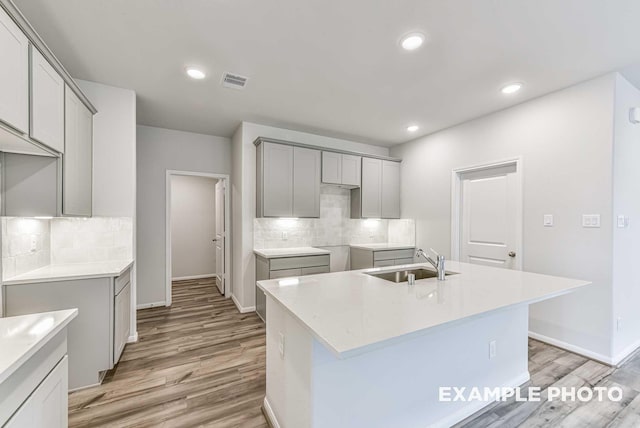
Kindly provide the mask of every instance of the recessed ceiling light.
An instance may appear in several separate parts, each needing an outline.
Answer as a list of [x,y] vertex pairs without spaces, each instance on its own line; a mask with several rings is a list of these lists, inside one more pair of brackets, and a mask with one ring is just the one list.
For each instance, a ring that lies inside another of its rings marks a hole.
[[505,86],[500,90],[504,94],[512,94],[517,92],[523,87],[522,83],[512,83]]
[[425,38],[424,34],[415,32],[416,33],[411,33],[404,36],[401,40],[401,45],[405,50],[412,51],[420,47],[423,43]]
[[416,132],[419,128],[419,126],[417,125],[411,125],[407,127],[407,131],[410,132]]
[[202,70],[192,67],[187,67],[186,70],[187,75],[192,78],[198,80],[203,79],[207,76],[206,75]]

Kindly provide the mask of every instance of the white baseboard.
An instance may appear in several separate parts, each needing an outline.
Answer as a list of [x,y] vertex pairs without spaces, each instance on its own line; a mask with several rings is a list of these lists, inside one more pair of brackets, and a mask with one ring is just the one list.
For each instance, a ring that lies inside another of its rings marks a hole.
[[[469,401],[468,405],[444,418],[439,420],[434,424],[430,425],[431,428],[435,427],[448,428],[472,416],[495,402]],[[530,375],[528,371],[526,371],[501,386],[504,388],[513,388],[521,386],[530,380]]]
[[232,300],[236,306],[240,313],[244,313],[255,312],[256,308],[253,306],[243,307],[239,302],[236,297],[232,293],[231,298]]
[[157,302],[138,304],[136,307],[136,309],[145,309],[162,306],[166,306],[166,302],[164,301],[159,301],[161,302]]
[[134,343],[138,341],[139,336],[137,331],[132,335],[130,335],[127,341],[127,343]]
[[272,428],[280,428],[280,425],[266,396],[265,397],[263,403],[263,408],[265,415],[268,420],[269,424]]
[[614,361],[611,357],[600,354],[553,338],[530,331],[529,330],[528,336],[536,340],[538,340],[566,350],[586,357],[593,360],[609,365],[615,365]]
[[640,340],[639,340],[624,349],[616,355],[613,358],[613,365],[619,366],[617,365],[619,365],[630,356],[637,350],[640,348]]
[[207,274],[195,275],[178,277],[174,277],[173,276],[172,281],[177,281],[188,280],[199,279],[215,277],[218,275],[214,273],[212,274]]

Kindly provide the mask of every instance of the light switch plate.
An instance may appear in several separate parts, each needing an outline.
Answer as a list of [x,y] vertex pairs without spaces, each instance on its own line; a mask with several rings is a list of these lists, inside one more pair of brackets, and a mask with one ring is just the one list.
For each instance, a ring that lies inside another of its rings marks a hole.
[[617,227],[620,228],[627,228],[629,225],[629,217],[624,215],[618,215],[617,218]]
[[600,228],[600,215],[598,214],[583,214],[582,219],[582,226],[586,228]]
[[543,225],[546,227],[552,227],[554,223],[554,219],[552,214],[545,214],[543,217]]

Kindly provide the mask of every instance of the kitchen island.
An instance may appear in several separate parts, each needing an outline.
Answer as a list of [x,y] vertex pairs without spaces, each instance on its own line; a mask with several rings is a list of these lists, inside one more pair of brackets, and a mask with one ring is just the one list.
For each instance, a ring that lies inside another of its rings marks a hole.
[[440,387],[516,387],[529,380],[527,361],[528,305],[565,294],[590,283],[584,281],[448,261],[447,270],[454,274],[439,282],[434,278],[417,280],[415,285],[391,282],[368,274],[402,269],[431,268],[424,264],[418,264],[261,281],[257,284],[267,295],[267,387],[264,408],[273,425],[281,427],[409,427],[450,426],[486,406],[489,402],[439,401]]

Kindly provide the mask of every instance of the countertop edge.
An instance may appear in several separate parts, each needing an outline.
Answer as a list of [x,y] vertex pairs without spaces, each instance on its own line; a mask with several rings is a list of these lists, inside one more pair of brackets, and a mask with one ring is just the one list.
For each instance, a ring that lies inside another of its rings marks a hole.
[[63,329],[67,327],[70,322],[78,316],[78,308],[59,311],[53,311],[45,312],[43,313],[62,312],[68,312],[64,319],[57,324],[46,336],[42,337],[39,341],[29,348],[6,369],[0,373],[0,384],[7,380],[14,373],[29,359],[34,355],[47,343]]
[[[282,254],[272,255],[268,255],[262,251],[268,251],[279,250],[281,249],[254,249],[253,252],[256,255],[266,259],[284,258],[299,257],[311,256],[316,255],[330,255],[331,251],[318,248],[314,248],[314,249],[307,252],[293,252],[289,253],[283,252]],[[287,249],[282,249],[283,250]]]
[[68,280],[74,280],[91,279],[104,278],[117,277],[123,274],[127,270],[131,268],[135,262],[135,260],[130,260],[126,266],[117,271],[104,272],[93,274],[84,274],[51,276],[39,278],[16,279],[14,280],[10,279],[2,281],[2,285],[5,286],[21,285],[26,284],[41,283],[56,282]]

